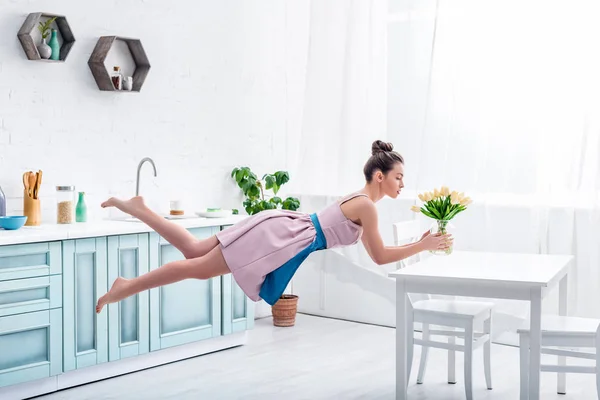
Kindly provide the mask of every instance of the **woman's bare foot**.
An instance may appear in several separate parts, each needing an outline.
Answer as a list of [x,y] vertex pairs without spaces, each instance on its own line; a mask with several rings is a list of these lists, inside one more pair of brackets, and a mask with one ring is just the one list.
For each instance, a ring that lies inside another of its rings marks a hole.
[[128,280],[122,277],[118,277],[113,284],[109,292],[102,296],[98,301],[96,308],[96,312],[99,313],[101,312],[103,307],[107,304],[113,303],[121,299],[122,293],[127,286]]
[[136,196],[128,200],[124,200],[114,197],[110,198],[101,204],[101,208],[111,207],[115,207],[120,210],[124,212],[133,216],[137,216],[141,210],[145,210],[146,206],[142,197],[140,196]]

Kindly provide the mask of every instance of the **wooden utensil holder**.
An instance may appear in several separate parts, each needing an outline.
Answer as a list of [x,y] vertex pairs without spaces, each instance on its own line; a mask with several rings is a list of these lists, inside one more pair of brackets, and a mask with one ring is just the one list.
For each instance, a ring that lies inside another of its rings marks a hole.
[[27,216],[27,219],[25,223],[26,226],[39,226],[41,223],[41,207],[39,199],[34,199],[29,196],[25,190],[24,193],[24,201],[23,212],[24,216]]

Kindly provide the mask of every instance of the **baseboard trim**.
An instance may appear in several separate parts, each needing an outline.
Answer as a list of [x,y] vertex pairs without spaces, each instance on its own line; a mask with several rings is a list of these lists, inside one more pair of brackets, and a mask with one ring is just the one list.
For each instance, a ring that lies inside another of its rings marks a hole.
[[0,388],[0,400],[22,400],[109,378],[158,366],[242,345],[246,344],[247,336],[247,331],[246,331],[156,351],[130,358],[100,364],[78,370],[70,371],[51,377]]

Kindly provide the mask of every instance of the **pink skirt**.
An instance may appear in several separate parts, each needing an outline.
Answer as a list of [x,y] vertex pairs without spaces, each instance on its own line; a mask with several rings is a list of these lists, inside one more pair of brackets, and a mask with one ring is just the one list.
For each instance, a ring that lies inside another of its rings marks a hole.
[[266,275],[281,266],[313,242],[316,235],[316,231],[308,214],[286,210],[266,210],[252,216],[220,232],[216,236],[220,243],[223,256],[236,282],[248,297],[255,302],[261,300],[259,292]]

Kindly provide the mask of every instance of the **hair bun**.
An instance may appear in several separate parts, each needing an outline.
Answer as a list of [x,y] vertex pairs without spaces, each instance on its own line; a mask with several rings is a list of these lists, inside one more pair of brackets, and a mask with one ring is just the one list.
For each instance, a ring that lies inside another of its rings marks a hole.
[[392,144],[388,142],[384,142],[380,140],[377,140],[373,142],[372,147],[372,155],[376,155],[378,153],[385,152],[389,152],[393,151],[393,146]]

